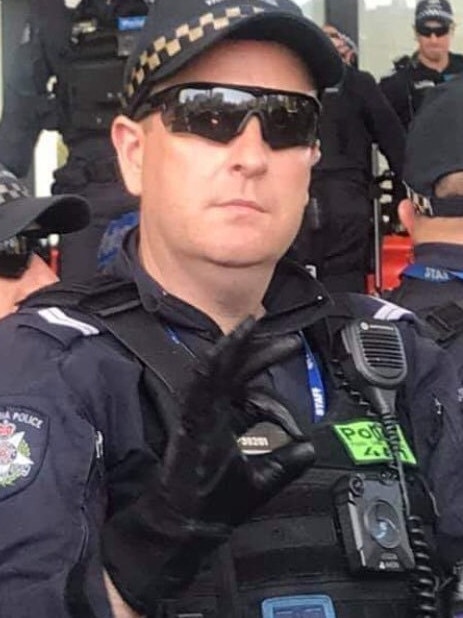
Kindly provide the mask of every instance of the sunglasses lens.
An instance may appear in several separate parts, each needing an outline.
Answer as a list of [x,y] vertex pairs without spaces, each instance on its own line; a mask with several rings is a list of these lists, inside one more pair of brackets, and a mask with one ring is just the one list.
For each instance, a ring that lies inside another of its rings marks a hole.
[[436,27],[432,27],[423,25],[417,27],[417,31],[419,35],[426,37],[430,37],[434,34],[437,37],[441,37],[446,35],[450,32],[450,27],[446,25]]
[[237,134],[243,117],[242,107],[246,105],[246,99],[253,99],[251,94],[219,88],[183,88],[177,93],[176,100],[166,106],[163,115],[164,124],[174,133],[181,132],[194,134],[221,143],[227,143]]
[[29,246],[29,242],[25,236],[16,236],[0,243],[0,277],[11,278],[20,278],[27,268],[33,249]]
[[269,95],[267,103],[267,109],[265,114],[264,135],[270,146],[274,149],[279,149],[298,146],[312,146],[317,139],[318,109],[317,103],[308,98],[295,95]]
[[267,93],[263,91],[257,95],[251,92],[227,87],[207,85],[198,87],[185,87],[173,92],[173,97],[165,101],[162,114],[162,120],[172,133],[184,132],[194,134],[221,143],[228,143],[241,132],[250,116],[256,114],[262,122],[264,138],[273,149],[313,145],[317,136],[318,103],[307,96],[278,93]]

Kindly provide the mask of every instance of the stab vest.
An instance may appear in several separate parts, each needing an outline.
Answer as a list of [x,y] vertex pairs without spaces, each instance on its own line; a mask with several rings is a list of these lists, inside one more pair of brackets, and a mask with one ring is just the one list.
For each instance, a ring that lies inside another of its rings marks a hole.
[[[421,576],[413,578],[413,571],[351,572],[348,567],[346,538],[342,533],[342,516],[336,507],[338,489],[352,475],[378,480],[387,485],[391,478],[391,467],[380,460],[364,466],[354,461],[332,427],[358,421],[374,423],[376,419],[362,395],[349,385],[342,371],[335,369],[327,420],[313,426],[310,436],[314,443],[317,455],[315,466],[287,487],[234,531],[229,541],[203,560],[202,568],[191,585],[171,598],[165,598],[148,618],[257,618],[262,616],[262,602],[266,599],[299,595],[328,595],[333,602],[337,618],[412,618],[437,615],[424,609],[436,582],[426,549],[424,529],[416,519],[408,530],[409,544],[423,552],[414,556]],[[112,333],[130,355],[134,355],[145,367],[144,388],[167,434],[176,429],[179,397],[191,357],[183,356],[179,346],[172,347],[156,316],[143,310],[135,285],[101,276],[100,283],[90,289],[84,285],[73,286],[72,291],[60,287],[31,296],[27,305],[68,307],[93,315]],[[413,514],[418,512],[430,530],[434,520],[432,505],[416,467],[406,467],[407,481]],[[334,333],[353,318],[347,305],[335,311],[328,323]],[[159,441],[155,427],[147,419],[145,435],[148,443]],[[318,618],[320,614],[301,614],[296,618]],[[277,618],[286,618],[286,614],[277,614]],[[155,344],[150,336],[154,332]]]
[[71,33],[66,63],[63,64],[63,74],[59,76],[56,94],[60,111],[59,130],[65,134],[69,128],[73,131],[107,131],[113,118],[119,109],[122,92],[124,68],[148,9],[144,0],[129,0],[126,4],[114,3],[114,8],[97,0],[89,2],[84,0],[78,8],[73,11]]

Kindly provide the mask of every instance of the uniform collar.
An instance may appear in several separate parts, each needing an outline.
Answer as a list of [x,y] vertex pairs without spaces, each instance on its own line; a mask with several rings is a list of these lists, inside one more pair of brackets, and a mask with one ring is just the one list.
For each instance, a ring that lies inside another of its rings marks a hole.
[[412,60],[417,68],[419,68],[424,72],[426,72],[431,75],[440,75],[449,73],[460,72],[462,69],[463,63],[462,65],[463,56],[449,52],[449,56],[447,65],[442,71],[438,71],[428,66],[419,60],[417,51],[412,55]]
[[414,251],[414,255],[415,263],[426,266],[434,266],[432,267],[454,270],[463,270],[463,245],[444,243],[423,243],[415,246]]
[[[282,334],[301,330],[324,318],[329,312],[332,302],[323,286],[317,281],[301,266],[286,258],[278,264],[263,301],[267,312],[259,322],[256,334]],[[204,330],[217,333],[219,328],[206,314],[185,302],[165,292],[157,282],[143,269],[138,257],[138,227],[126,236],[123,246],[110,270],[110,274],[135,281],[144,307],[149,312],[156,311],[161,317],[178,326],[194,330]]]

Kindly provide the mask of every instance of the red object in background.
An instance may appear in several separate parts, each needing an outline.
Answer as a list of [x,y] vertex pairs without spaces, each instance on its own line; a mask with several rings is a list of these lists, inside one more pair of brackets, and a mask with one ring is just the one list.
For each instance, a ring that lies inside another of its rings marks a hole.
[[[413,261],[413,255],[411,241],[409,235],[402,235],[395,234],[384,236],[382,244],[382,291],[394,288],[400,283],[400,274],[406,266]],[[368,293],[374,294],[378,291],[375,288],[375,277],[373,273],[368,276]]]
[[59,268],[60,256],[58,247],[51,247],[49,251],[49,265],[53,272],[58,276],[59,276]]

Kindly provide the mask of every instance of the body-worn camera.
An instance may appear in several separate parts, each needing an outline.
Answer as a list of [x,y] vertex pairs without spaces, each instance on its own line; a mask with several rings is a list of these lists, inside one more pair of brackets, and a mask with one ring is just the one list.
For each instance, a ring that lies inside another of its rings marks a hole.
[[415,563],[408,537],[399,482],[393,475],[383,476],[377,473],[367,474],[358,473],[346,476],[339,480],[335,487],[335,499],[338,522],[349,566],[352,572],[364,570],[387,572],[399,572],[415,568]]

